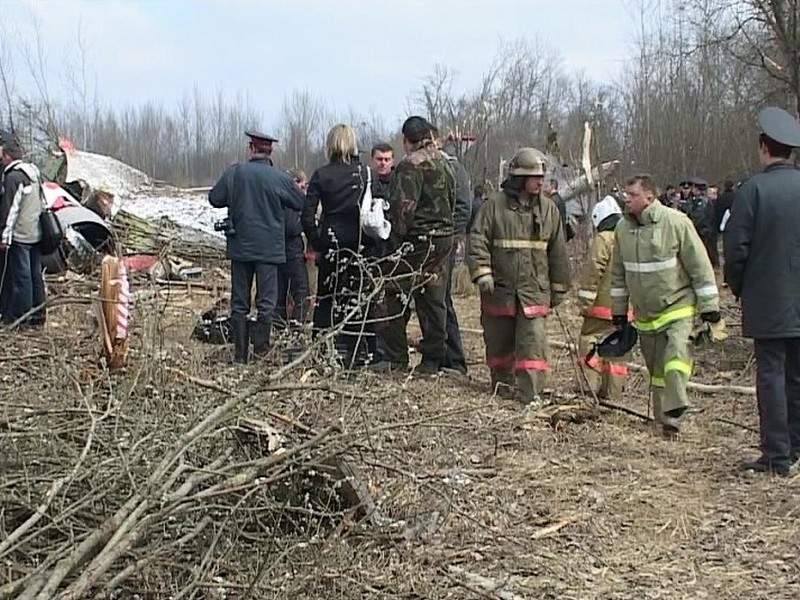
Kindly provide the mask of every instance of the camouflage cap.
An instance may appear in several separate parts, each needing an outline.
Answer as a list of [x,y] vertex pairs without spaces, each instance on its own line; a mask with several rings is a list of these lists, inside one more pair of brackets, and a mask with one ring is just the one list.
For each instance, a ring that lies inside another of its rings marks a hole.
[[509,164],[509,174],[515,176],[545,176],[545,165],[538,152],[532,148],[521,148],[514,155]]

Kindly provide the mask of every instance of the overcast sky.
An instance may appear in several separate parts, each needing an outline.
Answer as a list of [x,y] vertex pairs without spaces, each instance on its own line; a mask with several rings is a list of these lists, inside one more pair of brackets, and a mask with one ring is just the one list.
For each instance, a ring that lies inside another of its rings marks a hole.
[[[391,123],[405,115],[408,95],[439,62],[457,71],[459,87],[471,88],[490,65],[501,40],[538,37],[562,53],[564,66],[571,70],[583,69],[596,80],[616,77],[630,53],[634,19],[625,0],[0,0],[1,32],[13,28],[25,36],[32,13],[36,15],[44,40],[48,66],[59,68],[75,46],[79,24],[86,41],[88,65],[102,101],[119,106],[148,99],[161,99],[169,105],[196,84],[211,91],[221,85],[232,93],[246,93],[263,112],[266,128],[274,120],[285,94],[294,89],[311,89],[341,109],[351,105],[364,112],[374,108]],[[24,74],[17,72],[18,82],[24,82]]]

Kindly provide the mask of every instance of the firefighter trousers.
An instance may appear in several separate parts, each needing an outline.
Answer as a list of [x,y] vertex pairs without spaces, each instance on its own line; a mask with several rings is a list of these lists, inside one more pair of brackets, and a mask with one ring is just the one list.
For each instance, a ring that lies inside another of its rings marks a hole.
[[600,397],[616,400],[621,398],[628,371],[626,363],[630,359],[629,355],[613,359],[603,358],[596,354],[587,362],[585,357],[599,337],[613,328],[611,322],[597,317],[585,317],[580,333],[579,346],[579,364],[586,381],[579,382],[578,389],[583,390],[588,383],[589,390]]
[[692,332],[694,323],[693,317],[672,322],[663,329],[656,332],[639,332],[641,350],[650,376],[654,419],[660,423],[664,415],[688,407],[687,385],[693,368],[691,342],[689,338]]
[[516,316],[492,316],[483,311],[481,317],[486,353],[487,364],[490,368],[493,391],[499,383],[512,387],[516,384],[516,391],[520,400],[524,402],[534,401],[546,386],[549,367],[548,362],[548,347],[544,317],[529,318],[524,315],[519,305]]

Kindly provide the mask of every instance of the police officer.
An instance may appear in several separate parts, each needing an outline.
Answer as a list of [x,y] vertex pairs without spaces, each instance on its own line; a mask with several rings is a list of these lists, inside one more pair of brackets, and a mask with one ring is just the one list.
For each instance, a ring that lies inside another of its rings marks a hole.
[[688,215],[691,211],[692,191],[692,178],[687,178],[680,182],[680,193],[678,201],[675,207],[678,210]]
[[757,393],[760,421],[762,455],[755,460],[741,463],[741,469],[786,476],[800,457],[800,312],[798,308],[800,285],[797,269],[800,264],[800,247],[796,242],[800,225],[800,171],[789,161],[793,148],[800,147],[800,125],[790,114],[776,107],[768,107],[759,112],[757,119],[759,130],[758,151],[763,170],[742,184],[735,195],[723,238],[726,278],[732,293],[742,301],[742,334],[754,339],[757,368]]
[[[245,131],[249,141],[249,161],[230,166],[208,194],[212,206],[219,208],[228,207],[227,256],[231,261],[231,324],[236,362],[247,363],[251,337],[255,355],[264,355],[269,348],[271,324],[277,300],[278,266],[286,262],[285,225],[285,209],[302,210],[305,198],[287,173],[272,166],[270,156],[275,138],[255,131]],[[257,320],[249,329],[247,319],[251,306],[251,291],[254,278],[256,282]]]
[[688,215],[706,248],[713,267],[717,266],[713,258],[712,254],[708,252],[709,241],[712,226],[709,211],[709,200],[707,194],[708,185],[707,181],[700,177],[694,177],[691,179],[692,189],[691,199],[688,205]]

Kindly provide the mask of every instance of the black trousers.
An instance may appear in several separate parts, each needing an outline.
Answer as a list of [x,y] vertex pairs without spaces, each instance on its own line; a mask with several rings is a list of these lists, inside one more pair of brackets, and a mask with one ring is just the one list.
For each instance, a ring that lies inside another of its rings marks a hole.
[[718,246],[718,235],[714,234],[708,234],[702,238],[705,248],[713,268],[717,268],[720,266]]
[[760,423],[762,455],[774,464],[788,465],[792,459],[800,456],[800,337],[787,339],[755,339],[755,355],[757,363],[757,393]]
[[[312,334],[316,337],[329,329],[342,326],[342,331],[335,337],[334,344],[341,360],[347,366],[366,362],[366,356],[376,353],[376,343],[372,304],[364,302],[363,294],[370,293],[371,280],[364,271],[369,265],[361,265],[354,255],[357,250],[345,247],[340,249],[325,248],[319,251],[316,301],[317,305],[314,310]],[[345,318],[349,318],[349,322],[341,326]]]
[[450,276],[447,278],[445,294],[446,313],[446,342],[444,356],[441,365],[442,368],[453,369],[466,373],[467,369],[466,361],[463,349],[460,330],[457,315],[455,311],[452,299],[452,274],[455,264],[455,248],[450,252],[449,265],[449,272]]
[[[302,322],[306,309],[306,304],[308,297],[308,275],[303,254],[303,244],[302,239],[299,235],[296,239],[286,240],[286,263],[278,266],[277,317],[285,321],[291,318]],[[287,313],[287,297],[291,298],[293,306],[291,314]]]
[[254,278],[256,285],[256,297],[257,321],[264,323],[271,323],[276,308],[278,284],[278,265],[269,263],[231,261],[231,320],[246,319],[250,311],[251,305],[251,292]]

